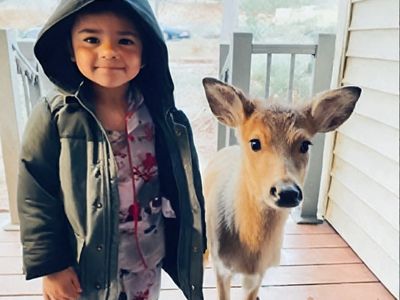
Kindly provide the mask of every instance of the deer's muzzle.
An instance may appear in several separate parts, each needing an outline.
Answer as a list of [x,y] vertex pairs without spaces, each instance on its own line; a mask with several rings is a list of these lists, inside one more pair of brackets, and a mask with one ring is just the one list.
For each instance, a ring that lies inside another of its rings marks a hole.
[[295,185],[288,185],[282,186],[278,188],[274,186],[275,187],[272,187],[270,191],[271,195],[275,196],[277,199],[274,203],[279,207],[284,207],[286,208],[295,207],[299,205],[303,198],[302,192],[298,185],[294,184]]

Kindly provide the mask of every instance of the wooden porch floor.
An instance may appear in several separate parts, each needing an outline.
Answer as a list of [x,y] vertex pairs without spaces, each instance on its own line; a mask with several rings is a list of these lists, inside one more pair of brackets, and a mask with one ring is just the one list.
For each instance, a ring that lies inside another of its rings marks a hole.
[[[384,300],[395,299],[369,270],[330,225],[326,223],[319,225],[297,225],[290,218],[286,230],[281,265],[268,271],[263,281],[259,297],[263,300],[267,299],[280,300]],[[21,251],[18,232],[7,232],[0,228],[0,300],[36,300],[41,299],[41,280],[25,281],[22,274]],[[167,274],[163,274],[162,289],[160,300],[170,299],[177,300],[185,299]],[[215,286],[215,277],[211,266],[206,266],[204,280],[204,294],[206,300],[217,300],[217,295]],[[233,300],[241,300],[240,277],[233,279],[231,294]],[[0,213],[0,227],[6,222],[8,217],[7,213]]]

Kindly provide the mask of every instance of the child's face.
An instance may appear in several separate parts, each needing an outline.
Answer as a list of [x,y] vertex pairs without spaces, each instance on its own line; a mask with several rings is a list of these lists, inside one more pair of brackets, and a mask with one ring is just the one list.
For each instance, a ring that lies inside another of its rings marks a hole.
[[84,15],[78,17],[72,29],[72,43],[73,55],[72,59],[76,62],[78,68],[83,75],[94,83],[107,88],[113,88],[122,86],[137,76],[141,68],[142,44],[139,34],[134,24],[126,18],[118,16],[112,13],[100,13]]

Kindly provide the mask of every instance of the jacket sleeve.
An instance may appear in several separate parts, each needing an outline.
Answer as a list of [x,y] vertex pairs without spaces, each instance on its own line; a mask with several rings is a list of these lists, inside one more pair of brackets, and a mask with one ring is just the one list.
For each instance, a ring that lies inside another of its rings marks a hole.
[[20,155],[19,168],[17,197],[20,222],[20,230],[23,253],[24,270],[26,274],[26,279],[31,279],[53,273],[64,269],[73,263],[68,236],[68,226],[61,197],[59,177],[59,167],[60,141],[56,125],[52,117],[48,103],[44,101],[35,107],[30,116],[25,131]]

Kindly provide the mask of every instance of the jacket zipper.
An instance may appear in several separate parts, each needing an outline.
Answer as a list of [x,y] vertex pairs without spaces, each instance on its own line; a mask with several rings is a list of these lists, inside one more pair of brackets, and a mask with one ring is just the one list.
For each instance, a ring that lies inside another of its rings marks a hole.
[[129,117],[133,114],[129,113],[128,114],[125,118],[125,132],[128,151],[128,158],[131,175],[132,188],[133,196],[133,207],[134,229],[134,234],[136,246],[138,252],[143,265],[145,269],[149,269],[144,258],[144,256],[139,243],[138,230],[138,222],[140,210],[140,205],[137,199],[136,187],[135,182],[135,173],[133,167],[132,159],[131,154],[131,148],[129,139],[128,122]]

